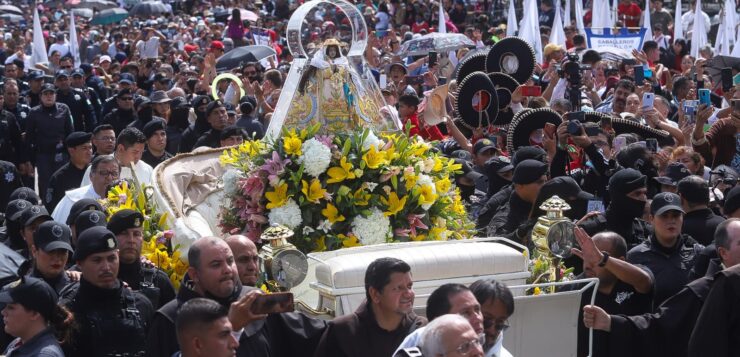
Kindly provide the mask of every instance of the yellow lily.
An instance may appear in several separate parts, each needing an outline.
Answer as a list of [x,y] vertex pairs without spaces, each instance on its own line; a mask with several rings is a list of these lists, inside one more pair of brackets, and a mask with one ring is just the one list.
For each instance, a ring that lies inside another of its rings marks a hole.
[[450,190],[451,186],[451,181],[446,177],[442,179],[441,179],[436,182],[435,183],[436,191],[441,194],[447,193]]
[[423,185],[420,189],[419,202],[422,206],[426,205],[430,206],[434,203],[438,196],[434,191],[434,188],[430,185]]
[[337,237],[342,240],[342,245],[344,248],[348,248],[362,245],[357,237],[353,235],[346,236],[343,234],[339,234]]
[[325,236],[321,236],[316,240],[317,245],[316,249],[313,251],[319,251],[319,252],[328,250],[325,244]]
[[368,168],[375,169],[379,168],[382,165],[387,163],[386,157],[384,152],[377,151],[374,146],[370,146],[369,150],[363,155],[362,160],[364,161]]
[[327,192],[326,190],[321,187],[321,183],[318,179],[314,178],[310,184],[306,181],[302,179],[302,191],[308,201],[314,203],[318,203],[320,199],[324,198]]
[[354,204],[358,206],[367,206],[371,197],[371,194],[365,192],[365,191],[361,186],[359,189],[354,192],[353,196],[354,200]]
[[341,222],[345,220],[346,218],[342,215],[339,212],[337,208],[333,204],[329,203],[328,202],[326,208],[322,209],[321,211],[322,215],[328,219],[332,224],[336,222]]
[[390,216],[395,215],[404,208],[405,204],[407,200],[407,196],[403,196],[400,200],[396,192],[390,192],[388,199],[381,197],[381,201],[388,207],[388,211],[384,212],[384,216]]
[[414,173],[404,172],[403,178],[405,183],[405,187],[407,191],[410,191],[416,184],[419,176]]
[[331,167],[327,172],[328,176],[330,177],[327,181],[327,183],[333,183],[344,182],[342,181],[356,178],[353,168],[352,164],[347,162],[346,156],[343,156],[340,161],[340,167]]
[[302,153],[301,148],[302,144],[302,140],[293,132],[292,133],[284,137],[283,147],[286,153],[290,155],[300,156]]
[[280,207],[286,204],[288,197],[287,192],[288,186],[286,182],[277,186],[274,191],[266,192],[265,196],[269,202],[266,204],[266,208],[269,209]]

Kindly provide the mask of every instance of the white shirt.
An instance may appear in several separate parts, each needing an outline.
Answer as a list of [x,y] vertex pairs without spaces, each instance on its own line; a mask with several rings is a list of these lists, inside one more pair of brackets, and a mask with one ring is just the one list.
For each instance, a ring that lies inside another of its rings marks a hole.
[[[682,15],[682,26],[684,33],[685,38],[689,31],[693,30],[693,25],[695,16],[694,15],[694,9],[690,9],[692,10]],[[705,30],[708,31],[711,27],[711,23],[708,14],[702,11],[702,17],[704,20]]]
[[61,57],[60,58],[65,56],[69,54],[70,53],[70,49],[68,44],[64,43],[65,44],[53,43],[49,48],[48,55],[51,56],[52,52],[57,51],[59,52]]
[[57,222],[65,223],[72,207],[76,202],[84,198],[99,199],[101,198],[94,189],[91,183],[75,189],[67,191],[62,199],[57,205],[52,213],[53,220]]
[[[140,159],[134,166],[136,177],[140,184],[150,184],[153,168]],[[124,179],[133,179],[134,177],[130,168],[122,166],[119,178]],[[89,166],[85,172],[81,185],[87,185],[91,183],[89,176],[90,176],[91,166]]]
[[141,40],[136,44],[137,51],[139,52],[141,58],[147,59],[152,58],[158,58],[159,56],[158,51],[159,53],[159,43],[160,39],[156,36],[152,36],[149,40],[145,41]]
[[[418,347],[421,341],[421,337],[424,331],[426,326],[417,329],[408,335],[392,355],[394,356],[401,350],[405,348]],[[500,333],[496,343],[492,348],[485,352],[485,357],[513,357],[510,352],[506,350],[503,346],[503,333]]]

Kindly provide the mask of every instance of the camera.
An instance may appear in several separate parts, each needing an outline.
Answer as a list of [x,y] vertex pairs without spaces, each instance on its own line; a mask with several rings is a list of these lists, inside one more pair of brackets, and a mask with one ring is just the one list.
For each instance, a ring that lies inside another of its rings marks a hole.
[[561,65],[558,71],[558,75],[562,78],[566,78],[568,82],[568,88],[567,93],[573,109],[574,110],[581,108],[581,91],[580,89],[582,85],[582,71],[591,69],[591,65],[581,65],[579,55],[571,52],[567,57],[566,61]]

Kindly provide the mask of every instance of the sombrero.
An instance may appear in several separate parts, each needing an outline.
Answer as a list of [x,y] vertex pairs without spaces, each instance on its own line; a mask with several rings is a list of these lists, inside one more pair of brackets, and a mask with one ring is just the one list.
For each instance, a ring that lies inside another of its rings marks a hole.
[[487,126],[495,121],[499,111],[498,98],[495,87],[486,73],[482,72],[473,72],[462,80],[459,86],[456,103],[456,107],[458,115],[462,120],[463,125],[471,129]]
[[671,135],[666,131],[653,128],[628,119],[616,118],[612,118],[612,127],[616,135],[627,133],[631,133],[639,135],[642,139],[655,138],[661,146],[674,145],[674,141]]
[[428,94],[424,99],[425,102],[423,114],[423,119],[427,125],[432,126],[441,123],[447,115],[446,102],[448,94],[448,85],[443,85],[437,87]]
[[562,118],[558,113],[548,108],[541,108],[537,109],[526,109],[516,113],[509,126],[507,137],[507,149],[510,154],[520,147],[530,145],[529,139],[532,132],[539,129],[543,129],[546,123],[551,123],[558,127],[562,122]]
[[605,113],[590,111],[584,113],[584,118],[586,122],[599,123],[601,123],[602,119],[609,119],[614,118],[610,115]]
[[511,94],[515,91],[519,84],[516,80],[507,74],[498,72],[490,73],[488,75],[497,91],[499,99],[499,109],[504,109],[510,104],[511,100]]
[[518,83],[524,83],[531,78],[534,72],[536,60],[534,50],[527,42],[520,38],[516,37],[506,37],[495,44],[488,53],[486,57],[486,70],[488,73],[495,72],[501,72],[509,75],[515,79]]
[[486,58],[488,51],[482,51],[478,50],[470,52],[464,57],[460,60],[454,71],[453,75],[456,79],[458,83],[461,83],[463,79],[469,75],[474,72],[479,71],[486,72]]

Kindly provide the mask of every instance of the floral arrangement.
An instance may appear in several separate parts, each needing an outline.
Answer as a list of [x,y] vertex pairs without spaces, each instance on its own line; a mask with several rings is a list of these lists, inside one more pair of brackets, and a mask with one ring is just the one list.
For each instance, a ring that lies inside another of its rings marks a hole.
[[[571,281],[575,279],[574,268],[570,267],[566,267],[563,261],[543,253],[534,248],[534,253],[529,262],[528,268],[531,274],[527,280],[527,284],[539,284],[553,282]],[[539,295],[543,293],[550,293],[555,292],[555,287],[550,287],[543,290],[537,287],[526,292],[531,295]],[[529,257],[528,253],[525,249],[523,253],[525,257]]]
[[317,135],[318,124],[300,131],[284,129],[280,137],[272,141],[247,141],[239,146],[224,151],[220,158],[221,164],[228,168],[223,178],[226,201],[221,210],[221,227],[224,233],[243,233],[256,242],[266,224],[281,224],[296,232],[291,241],[303,252],[331,250],[352,246],[411,241],[461,239],[471,237],[475,231],[451,177],[462,168],[453,161],[435,152],[430,144],[417,137],[409,137],[403,134],[384,134],[379,138],[367,129],[349,134]]
[[167,214],[159,212],[152,196],[153,188],[147,185],[143,185],[139,188],[125,180],[110,189],[106,198],[101,201],[108,217],[123,209],[129,209],[137,211],[143,215],[144,219],[142,223],[144,242],[142,248],[142,255],[167,274],[177,290],[187,269],[188,265],[181,258],[176,246],[172,248],[171,241],[174,233],[167,227]]

